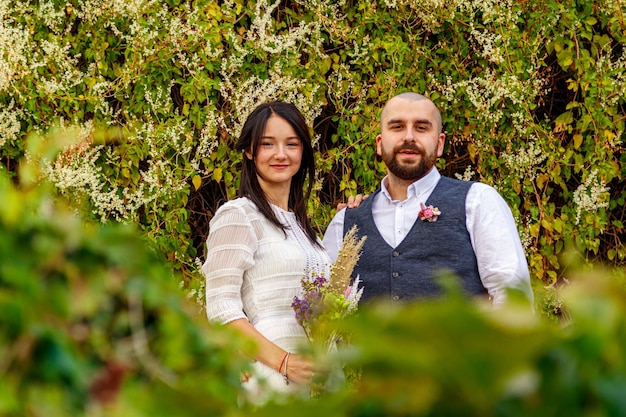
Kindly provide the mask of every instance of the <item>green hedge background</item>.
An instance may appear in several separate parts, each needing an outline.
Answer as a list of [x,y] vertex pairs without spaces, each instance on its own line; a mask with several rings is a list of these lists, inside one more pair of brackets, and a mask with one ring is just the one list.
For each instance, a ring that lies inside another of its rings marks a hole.
[[24,138],[34,132],[44,137],[53,129],[79,128],[74,142],[47,164],[47,176],[68,200],[88,203],[86,212],[100,222],[119,221],[136,223],[184,274],[185,285],[193,290],[202,286],[196,265],[202,259],[209,221],[216,208],[237,192],[239,155],[231,148],[244,119],[257,103],[271,99],[293,100],[306,115],[315,134],[319,168],[316,193],[309,210],[321,234],[333,214],[336,203],[353,194],[373,192],[385,170],[375,158],[374,146],[379,110],[388,98],[406,89],[425,93],[442,109],[448,142],[440,168],[447,175],[484,181],[496,187],[512,207],[526,249],[533,279],[540,287],[556,285],[564,277],[563,252],[572,248],[586,260],[623,267],[626,255],[623,239],[625,191],[621,185],[625,171],[624,153],[626,40],[623,1],[543,1],[390,0],[370,2],[309,0],[244,2],[239,0],[218,3],[206,0],[52,1],[5,1],[0,9],[0,167],[15,177],[19,159],[25,155]]
[[425,93],[442,109],[448,142],[440,167],[445,174],[484,181],[497,187],[513,209],[526,248],[533,278],[542,284],[557,284],[565,272],[559,256],[572,247],[585,259],[623,267],[626,251],[623,240],[625,191],[620,185],[624,177],[625,7],[622,1],[424,1],[392,0],[368,2],[306,0],[298,1],[217,2],[209,1],[51,1],[4,1],[0,13],[0,121],[0,167],[14,176],[24,149],[24,137],[33,132],[45,137],[52,129],[78,128],[77,140],[55,159],[46,161],[49,177],[61,194],[88,204],[86,211],[96,221],[134,222],[183,271],[188,287],[198,278],[196,263],[202,256],[210,218],[216,207],[236,194],[239,155],[231,148],[244,119],[257,103],[270,99],[292,100],[304,111],[315,133],[320,172],[310,212],[321,233],[333,214],[335,204],[349,195],[374,191],[385,170],[375,158],[374,146],[379,108],[393,95],[406,89]]

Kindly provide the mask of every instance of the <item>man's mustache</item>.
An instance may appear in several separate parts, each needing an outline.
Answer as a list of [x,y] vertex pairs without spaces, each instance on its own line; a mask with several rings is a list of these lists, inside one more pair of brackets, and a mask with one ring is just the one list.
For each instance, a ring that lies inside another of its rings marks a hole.
[[415,152],[421,154],[419,155],[424,155],[425,151],[425,150],[420,147],[419,147],[413,142],[406,142],[394,150],[394,153],[399,153],[404,150],[414,151]]

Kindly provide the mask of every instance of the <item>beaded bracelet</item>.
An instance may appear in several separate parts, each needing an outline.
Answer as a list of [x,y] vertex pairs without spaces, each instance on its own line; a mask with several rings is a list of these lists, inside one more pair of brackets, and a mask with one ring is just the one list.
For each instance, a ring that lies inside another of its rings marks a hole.
[[290,353],[288,352],[287,352],[284,358],[284,371],[282,374],[284,381],[286,385],[289,385],[289,381],[287,373],[288,365],[288,361]]
[[288,354],[290,353],[286,352],[278,368],[278,372],[282,374],[283,365],[284,365],[286,359]]

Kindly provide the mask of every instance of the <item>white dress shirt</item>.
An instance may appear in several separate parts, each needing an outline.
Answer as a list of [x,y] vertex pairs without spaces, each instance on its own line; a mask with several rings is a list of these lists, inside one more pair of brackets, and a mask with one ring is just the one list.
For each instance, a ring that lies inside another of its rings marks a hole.
[[[521,243],[515,221],[508,205],[494,188],[486,184],[477,182],[472,185],[466,197],[466,225],[477,260],[481,281],[496,305],[505,301],[507,288],[522,290],[532,303],[533,298],[527,262]],[[437,169],[433,168],[428,174],[408,187],[406,201],[393,200],[387,190],[387,176],[381,182],[381,192],[373,197],[372,208],[373,219],[382,237],[393,248],[397,247],[407,235],[418,217],[422,202],[424,205],[442,176]],[[323,242],[333,262],[336,260],[342,242],[345,213],[344,208],[336,214],[326,230]]]

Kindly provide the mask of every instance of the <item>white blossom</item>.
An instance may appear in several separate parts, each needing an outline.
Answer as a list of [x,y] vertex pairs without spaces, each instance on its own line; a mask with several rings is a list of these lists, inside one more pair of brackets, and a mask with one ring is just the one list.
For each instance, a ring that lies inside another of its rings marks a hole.
[[593,169],[589,174],[587,178],[573,193],[573,201],[576,207],[576,215],[575,224],[579,224],[582,214],[586,212],[595,212],[600,208],[608,207],[609,201],[609,189],[603,181],[599,178],[597,169]]
[[21,125],[20,120],[23,116],[23,111],[16,107],[13,99],[8,105],[0,107],[0,149],[8,142],[13,142],[19,138],[21,130]]
[[501,157],[512,175],[516,176],[518,178],[527,178],[532,180],[536,177],[537,169],[547,158],[547,153],[543,151],[540,147],[536,145],[537,137],[532,135],[522,141],[528,144],[526,147],[522,147],[513,153],[502,153]]

